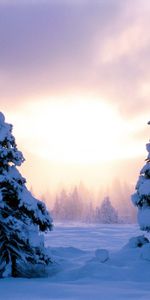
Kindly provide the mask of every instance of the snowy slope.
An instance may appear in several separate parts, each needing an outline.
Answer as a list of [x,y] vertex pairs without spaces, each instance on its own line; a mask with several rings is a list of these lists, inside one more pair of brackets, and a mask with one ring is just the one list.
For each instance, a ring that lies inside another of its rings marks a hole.
[[[143,234],[139,231],[137,226],[126,225],[87,226],[79,224],[67,226],[57,225],[52,233],[46,236],[46,242],[48,246],[51,246],[50,251],[51,255],[56,262],[51,271],[48,278],[34,279],[2,279],[0,282],[0,299],[5,300],[10,300],[39,299],[43,300],[48,299],[69,299],[73,300],[77,299],[84,300],[84,299],[101,300],[143,299],[145,300],[150,299],[150,259],[148,254],[145,260],[142,257],[142,248],[136,248],[124,247],[128,242],[129,238]],[[108,249],[109,259],[102,263],[102,253],[99,249]],[[149,248],[144,254],[150,252]]]

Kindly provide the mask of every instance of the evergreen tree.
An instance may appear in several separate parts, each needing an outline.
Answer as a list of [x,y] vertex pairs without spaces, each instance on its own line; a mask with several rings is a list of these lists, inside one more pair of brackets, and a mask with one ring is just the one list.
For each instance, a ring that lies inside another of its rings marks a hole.
[[105,197],[101,205],[101,207],[96,209],[96,221],[99,223],[109,224],[118,223],[118,214],[116,210],[112,205],[109,199],[109,197]]
[[83,204],[82,201],[81,196],[79,194],[77,186],[76,185],[71,193],[70,192],[69,199],[69,204],[70,204],[68,208],[69,208],[68,213],[69,219],[73,221],[81,221],[82,219]]
[[95,220],[94,221],[95,213],[93,206],[92,201],[91,201],[87,203],[86,209],[84,215],[84,219],[83,220],[87,223],[93,223]]
[[46,208],[44,203],[34,198],[30,192],[27,189],[25,184],[26,180],[22,177],[17,168],[19,166],[23,163],[24,159],[22,152],[18,151],[14,136],[12,134],[12,125],[6,123],[4,115],[0,112],[0,277],[4,277],[11,276],[15,277],[22,276],[35,276],[40,275],[38,272],[44,271],[46,265],[50,262],[50,258],[48,256],[44,247],[44,241],[43,237],[40,233],[52,229],[52,220]]
[[[132,196],[131,198],[134,205],[137,206],[138,210],[138,220],[141,230],[148,231],[149,233],[150,229],[150,142],[146,144],[146,149],[148,153],[148,155],[145,161],[146,161],[146,163],[142,169],[141,169],[139,178],[135,188],[137,190],[136,191]],[[147,123],[150,125],[150,122]]]
[[61,221],[67,221],[68,205],[68,195],[65,189],[62,189],[59,195],[57,195],[55,201],[54,206],[52,212],[52,217],[53,215],[54,220]]

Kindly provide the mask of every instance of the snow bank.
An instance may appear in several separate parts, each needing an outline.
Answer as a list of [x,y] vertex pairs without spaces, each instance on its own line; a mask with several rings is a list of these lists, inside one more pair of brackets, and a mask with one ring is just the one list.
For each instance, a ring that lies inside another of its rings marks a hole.
[[109,254],[108,250],[104,249],[97,249],[95,252],[95,256],[98,260],[99,261],[103,263],[107,261],[109,258]]
[[128,243],[125,247],[126,248],[137,248],[141,247],[146,244],[149,243],[149,240],[143,235],[135,237],[134,237],[128,240],[130,241]]
[[145,260],[148,260],[150,263],[150,243],[148,243],[144,245],[141,250],[141,258]]
[[[52,233],[54,238],[47,236],[47,245],[51,245],[49,250],[55,262],[48,272],[49,278],[33,279],[28,280],[24,279],[5,279],[0,281],[0,290],[3,300],[40,300],[60,299],[63,300],[68,299],[79,300],[92,299],[97,300],[101,299],[110,300],[121,300],[132,299],[141,300],[139,299],[149,300],[150,290],[150,244],[144,236],[139,234],[136,226],[114,226],[94,226],[86,228],[81,226],[79,227],[56,227]],[[93,236],[97,237],[97,245],[104,245],[104,240],[109,250],[99,248],[94,249]],[[88,243],[87,250],[81,242],[83,233],[85,233],[86,242]],[[121,250],[118,249],[120,239],[122,245],[129,240]],[[55,246],[56,240],[64,247]],[[135,238],[132,237],[136,231],[139,235]],[[70,246],[66,246],[66,242],[70,243]],[[118,242],[115,241],[117,236]]]

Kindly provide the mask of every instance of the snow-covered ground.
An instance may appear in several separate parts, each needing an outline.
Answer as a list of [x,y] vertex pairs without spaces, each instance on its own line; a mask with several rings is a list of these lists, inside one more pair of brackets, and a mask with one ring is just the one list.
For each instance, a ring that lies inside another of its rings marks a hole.
[[[147,300],[150,299],[150,249],[148,248],[143,252],[142,248],[134,248],[124,247],[128,242],[129,238],[143,234],[136,225],[102,225],[98,226],[94,225],[72,224],[68,225],[58,224],[50,234],[46,236],[46,243],[50,248],[51,256],[55,262],[47,278],[35,279],[0,279],[0,299],[5,300],[26,300],[65,299],[73,300],[78,299],[106,300],[139,299]],[[109,251],[102,251],[99,249],[106,249]]]

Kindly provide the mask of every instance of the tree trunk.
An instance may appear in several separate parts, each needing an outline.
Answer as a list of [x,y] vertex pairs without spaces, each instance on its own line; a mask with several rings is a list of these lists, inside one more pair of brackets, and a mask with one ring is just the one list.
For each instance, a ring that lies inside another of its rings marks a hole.
[[17,263],[16,256],[12,255],[12,259],[11,257],[12,263],[12,277],[17,277],[18,272],[17,271]]

